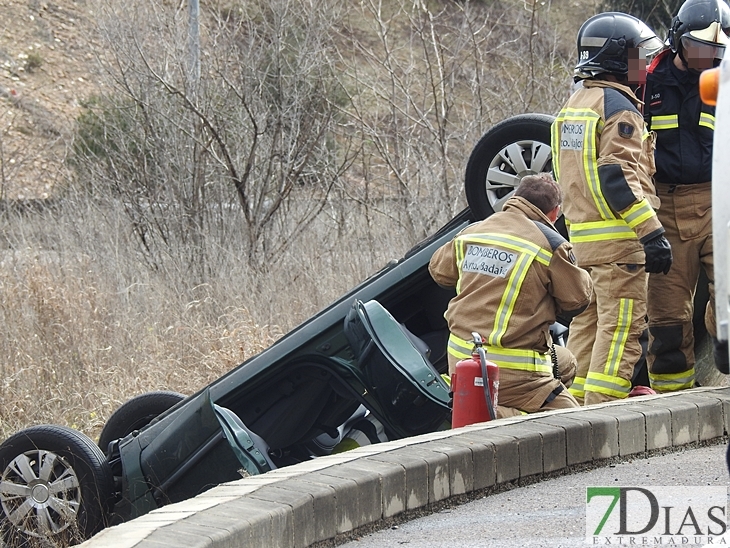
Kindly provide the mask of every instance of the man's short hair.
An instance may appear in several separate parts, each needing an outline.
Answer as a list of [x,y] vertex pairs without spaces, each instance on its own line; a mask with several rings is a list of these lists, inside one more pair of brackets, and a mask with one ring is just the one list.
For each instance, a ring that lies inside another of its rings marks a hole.
[[546,214],[562,203],[562,195],[560,187],[555,181],[550,173],[543,172],[535,175],[528,175],[522,178],[513,195],[524,198]]

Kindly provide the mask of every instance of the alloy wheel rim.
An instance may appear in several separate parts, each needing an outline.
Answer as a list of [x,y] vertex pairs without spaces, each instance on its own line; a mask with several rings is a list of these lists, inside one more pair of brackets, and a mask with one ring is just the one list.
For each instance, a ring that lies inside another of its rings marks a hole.
[[81,502],[81,492],[79,479],[72,467],[64,458],[53,452],[42,450],[32,450],[19,455],[12,460],[3,471],[0,481],[0,503],[6,518],[21,532],[27,535],[37,537],[47,537],[65,530],[76,521]]
[[509,144],[500,150],[491,161],[487,171],[485,184],[486,194],[490,205],[494,211],[501,211],[504,204],[512,195],[516,187],[524,176],[552,170],[552,155],[550,145],[535,140],[521,140]]

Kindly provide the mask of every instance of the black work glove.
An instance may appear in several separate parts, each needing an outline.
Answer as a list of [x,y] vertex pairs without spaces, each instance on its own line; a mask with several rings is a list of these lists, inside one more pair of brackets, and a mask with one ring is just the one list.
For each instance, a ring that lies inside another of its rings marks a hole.
[[669,271],[672,263],[672,256],[671,245],[663,235],[660,235],[641,243],[643,243],[645,255],[645,271],[651,273],[658,273],[662,272],[666,275]]

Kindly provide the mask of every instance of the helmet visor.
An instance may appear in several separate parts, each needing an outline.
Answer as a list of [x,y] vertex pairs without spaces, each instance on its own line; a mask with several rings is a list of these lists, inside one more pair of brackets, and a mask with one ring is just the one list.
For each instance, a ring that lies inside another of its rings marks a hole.
[[654,56],[661,51],[664,47],[664,43],[656,35],[652,34],[644,38],[642,35],[642,41],[637,44],[637,47],[645,50],[647,62],[650,63]]
[[722,60],[725,49],[725,44],[710,43],[697,39],[691,35],[685,34],[680,40],[684,53],[688,67],[695,70],[703,70],[711,68],[717,64]]
[[722,27],[720,23],[716,21],[714,21],[704,29],[692,29],[686,34],[699,41],[720,46],[730,44],[730,38],[727,36],[730,29]]

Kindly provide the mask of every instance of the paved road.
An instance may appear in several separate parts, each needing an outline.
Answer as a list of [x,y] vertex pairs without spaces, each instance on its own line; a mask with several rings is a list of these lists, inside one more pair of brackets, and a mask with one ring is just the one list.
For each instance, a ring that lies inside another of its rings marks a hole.
[[569,475],[493,495],[385,530],[343,544],[339,548],[388,548],[392,547],[423,548],[483,548],[488,547],[511,548],[569,548],[587,546],[585,539],[585,499],[587,486],[730,486],[730,477],[725,466],[725,445],[717,445],[671,453],[646,459],[638,459],[606,467]]

